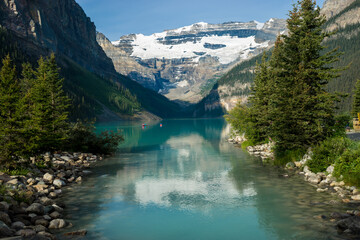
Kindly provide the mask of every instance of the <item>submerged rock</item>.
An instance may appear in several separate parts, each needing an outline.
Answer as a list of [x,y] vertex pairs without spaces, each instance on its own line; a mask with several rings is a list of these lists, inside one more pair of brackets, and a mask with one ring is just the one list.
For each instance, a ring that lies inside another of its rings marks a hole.
[[358,216],[354,216],[338,221],[337,223],[337,227],[342,231],[350,230],[352,234],[360,234],[360,217]]
[[31,204],[27,209],[26,207],[26,212],[29,213],[34,213],[38,215],[43,215],[44,213],[44,206],[42,204],[36,203]]

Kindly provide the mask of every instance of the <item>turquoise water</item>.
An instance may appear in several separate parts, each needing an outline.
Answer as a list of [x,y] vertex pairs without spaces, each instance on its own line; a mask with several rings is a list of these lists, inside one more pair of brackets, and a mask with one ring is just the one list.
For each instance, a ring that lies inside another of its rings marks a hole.
[[150,124],[143,128],[140,123],[119,123],[97,124],[98,130],[121,128],[126,140],[120,147],[118,154],[100,163],[82,184],[72,186],[65,191],[64,200],[67,206],[66,211],[67,217],[75,227],[64,232],[85,228],[89,231],[86,239],[152,239],[156,240],[169,239],[295,239],[339,239],[336,230],[328,219],[323,220],[318,216],[327,215],[334,210],[343,210],[332,200],[340,200],[327,193],[317,193],[315,188],[306,183],[298,176],[283,177],[283,169],[263,164],[260,159],[252,157],[245,152],[225,141],[230,130],[222,118],[209,120],[169,120],[161,122]]

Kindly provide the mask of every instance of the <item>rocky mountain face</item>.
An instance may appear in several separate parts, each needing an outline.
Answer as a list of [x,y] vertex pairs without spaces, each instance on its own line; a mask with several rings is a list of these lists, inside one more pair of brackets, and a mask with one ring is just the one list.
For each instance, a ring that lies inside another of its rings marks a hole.
[[139,34],[134,34],[123,36],[118,41],[110,42],[104,35],[99,33],[97,39],[99,44],[113,61],[116,70],[120,73],[130,77],[144,86],[160,93],[173,100],[192,103],[200,100],[205,89],[209,83],[213,82],[236,64],[257,55],[272,45],[278,33],[285,31],[285,20],[279,19],[271,19],[265,23],[261,23],[254,21],[246,23],[236,22],[231,22],[220,24],[197,23],[192,25],[146,36]]
[[114,73],[114,69],[110,59],[106,55],[96,41],[96,30],[95,26],[86,15],[81,7],[73,0],[35,0],[0,0],[0,8],[3,16],[0,23],[2,26],[10,30],[23,40],[26,45],[25,49],[32,54],[38,54],[39,49],[44,54],[50,51],[67,56],[80,65],[93,72],[103,75],[105,72],[109,74]]
[[360,23],[360,10],[359,1],[355,0],[328,0],[324,2],[324,5],[321,11],[327,18],[329,22],[326,27],[328,31],[333,31],[344,28],[349,25]]

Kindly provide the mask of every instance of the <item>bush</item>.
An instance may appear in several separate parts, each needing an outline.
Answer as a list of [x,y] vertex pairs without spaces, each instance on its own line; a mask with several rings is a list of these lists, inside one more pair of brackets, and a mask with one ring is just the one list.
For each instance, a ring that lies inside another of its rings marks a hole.
[[314,173],[320,172],[324,172],[328,166],[329,166],[335,163],[336,159],[340,157],[344,152],[351,144],[351,140],[345,137],[332,137],[334,138],[330,138],[326,139],[317,146],[313,148],[313,155],[311,159],[307,162],[307,164],[311,171],[316,172]]
[[341,157],[337,159],[336,164],[335,162],[334,176],[338,177],[343,176],[343,179],[346,183],[355,185],[360,186],[360,149],[358,143],[355,149],[350,148],[346,150],[342,155]]
[[81,152],[90,152],[94,154],[109,154],[115,152],[120,142],[124,140],[120,130],[116,132],[111,131],[107,131],[101,132],[98,136],[95,132],[94,122],[84,121],[78,121],[72,124],[69,134],[64,146],[64,150],[70,151]]
[[289,162],[291,162],[300,161],[306,152],[304,149],[298,149],[294,150],[278,151],[275,150],[275,159],[274,164],[277,165],[281,165],[283,166]]

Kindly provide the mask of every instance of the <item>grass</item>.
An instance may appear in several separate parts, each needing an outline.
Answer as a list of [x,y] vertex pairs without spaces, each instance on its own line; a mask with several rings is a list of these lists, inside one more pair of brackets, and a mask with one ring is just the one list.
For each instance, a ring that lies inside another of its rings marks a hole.
[[30,174],[30,170],[20,167],[22,168],[10,169],[2,169],[1,171],[9,175],[14,176],[24,176],[28,174],[29,172]]

